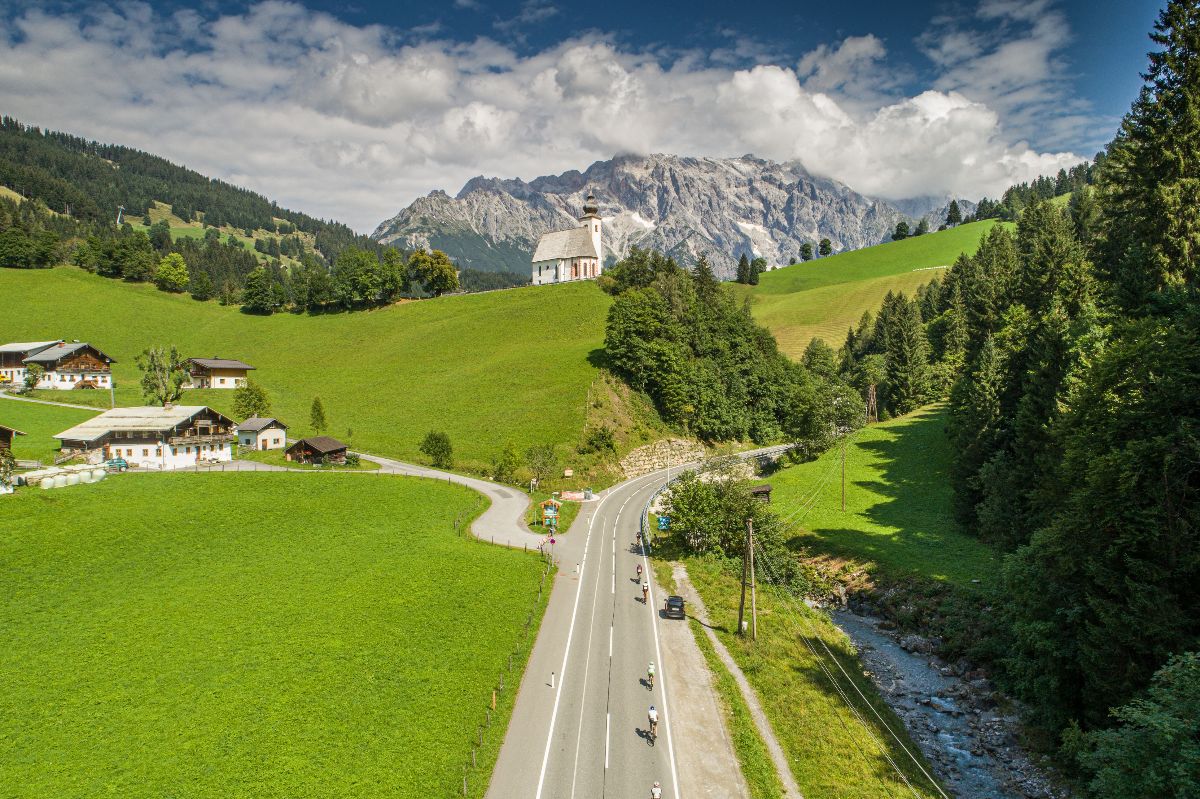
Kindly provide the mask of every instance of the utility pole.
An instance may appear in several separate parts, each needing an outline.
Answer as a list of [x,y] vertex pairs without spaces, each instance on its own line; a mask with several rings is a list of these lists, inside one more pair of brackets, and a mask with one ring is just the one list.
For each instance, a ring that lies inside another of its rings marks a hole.
[[756,587],[754,557],[754,549],[752,519],[747,519],[749,547],[749,563],[751,594],[751,607],[752,611],[751,628],[751,634],[752,640],[757,641],[757,621],[756,598]]
[[846,440],[844,436],[842,441],[841,466],[841,508],[842,512],[846,512],[846,485],[845,481],[846,469]]
[[738,628],[738,635],[743,634],[744,626],[744,614],[747,585],[751,585],[751,594],[753,637],[756,638],[756,594],[754,584],[753,561],[753,534],[752,519],[747,519],[747,534],[743,562],[743,571],[741,595],[739,605]]

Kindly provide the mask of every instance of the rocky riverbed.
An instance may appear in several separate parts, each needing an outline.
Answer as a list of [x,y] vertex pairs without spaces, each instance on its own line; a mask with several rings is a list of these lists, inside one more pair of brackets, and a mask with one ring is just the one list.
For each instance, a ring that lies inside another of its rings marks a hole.
[[849,636],[859,651],[862,662],[885,701],[903,721],[912,739],[917,742],[946,789],[960,799],[990,799],[1002,797],[1021,799],[1061,799],[1069,795],[1054,786],[1018,745],[1019,719],[1001,710],[1001,698],[983,672],[971,669],[970,663],[948,664],[933,654],[938,643],[916,635],[903,635],[887,629],[890,625],[878,618],[848,610],[833,611],[832,620]]

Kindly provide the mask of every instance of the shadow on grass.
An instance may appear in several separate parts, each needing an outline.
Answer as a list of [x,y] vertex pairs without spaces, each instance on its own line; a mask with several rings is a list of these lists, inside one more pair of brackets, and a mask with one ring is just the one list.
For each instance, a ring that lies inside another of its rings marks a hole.
[[[795,537],[790,543],[793,549],[811,545],[832,555],[858,559],[870,558],[882,569],[897,573],[917,574],[969,585],[972,578],[986,581],[995,572],[996,559],[992,550],[960,527],[952,515],[952,492],[949,482],[951,448],[945,433],[946,411],[943,406],[917,413],[906,421],[887,426],[888,436],[871,438],[854,444],[871,461],[872,479],[852,480],[847,488],[852,500],[847,514],[826,513],[824,519],[815,520],[808,536]],[[822,526],[833,518],[848,522],[842,526]],[[853,527],[854,517],[866,520],[862,529]],[[863,506],[863,495],[873,497]]]

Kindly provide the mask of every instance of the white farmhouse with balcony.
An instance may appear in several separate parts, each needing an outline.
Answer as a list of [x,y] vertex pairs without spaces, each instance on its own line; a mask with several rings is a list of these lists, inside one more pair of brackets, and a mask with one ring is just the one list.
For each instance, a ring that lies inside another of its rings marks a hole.
[[205,406],[178,406],[169,404],[164,406],[114,408],[54,436],[60,440],[61,453],[82,455],[93,461],[123,458],[130,466],[150,469],[168,470],[208,463],[231,461],[236,422]]

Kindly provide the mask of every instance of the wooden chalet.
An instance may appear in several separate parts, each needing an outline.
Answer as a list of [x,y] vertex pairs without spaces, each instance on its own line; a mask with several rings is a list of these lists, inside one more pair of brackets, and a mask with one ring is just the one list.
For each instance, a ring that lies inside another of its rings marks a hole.
[[27,369],[34,364],[45,370],[36,388],[60,390],[98,388],[112,388],[111,364],[116,361],[89,343],[60,341],[36,352],[22,360]]
[[204,389],[233,389],[244,385],[248,378],[248,372],[256,368],[239,360],[214,357],[212,358],[189,358],[188,363],[191,379],[191,388]]
[[24,382],[27,371],[25,359],[51,346],[61,343],[60,339],[40,342],[16,342],[0,345],[0,384],[9,383],[18,385]]
[[0,450],[7,450],[11,452],[14,437],[18,435],[26,435],[24,432],[4,425],[0,425]]
[[317,436],[298,440],[285,450],[286,459],[293,462],[313,464],[324,463],[345,463],[348,446],[334,438],[326,436]]

